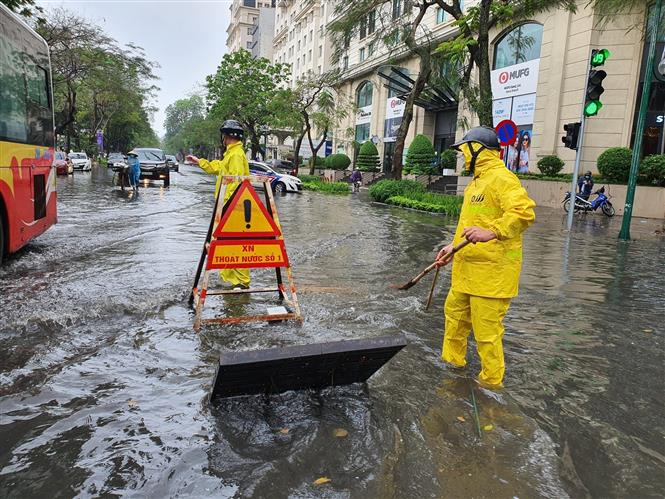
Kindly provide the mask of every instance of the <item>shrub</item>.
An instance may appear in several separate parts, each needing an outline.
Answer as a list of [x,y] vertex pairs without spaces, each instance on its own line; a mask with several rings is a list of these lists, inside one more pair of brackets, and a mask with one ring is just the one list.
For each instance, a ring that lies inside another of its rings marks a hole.
[[440,160],[442,169],[449,169],[456,170],[457,162],[457,155],[456,151],[451,149],[447,149],[441,153]]
[[315,175],[311,175],[299,174],[298,177],[303,183],[306,182],[321,182],[321,177]]
[[597,168],[603,177],[611,181],[615,181],[624,182],[628,180],[632,155],[631,149],[623,147],[615,147],[606,150],[597,158]]
[[538,168],[543,175],[550,176],[556,176],[563,168],[565,164],[560,158],[555,155],[549,155],[543,157],[538,160],[537,165]]
[[325,160],[326,158],[321,157],[317,155],[315,158],[315,166],[318,167],[325,167]]
[[344,182],[323,182],[319,180],[314,181],[303,181],[303,189],[326,193],[327,194],[349,194],[350,192],[349,185]]
[[435,156],[434,149],[429,138],[421,134],[415,136],[408,149],[404,169],[404,173],[412,173],[418,175],[433,173],[434,170],[433,163]]
[[404,196],[394,196],[386,200],[388,204],[431,212],[438,213],[444,213],[450,215],[460,214],[463,201],[463,197],[459,196],[442,195],[431,193],[422,193],[415,198]]
[[644,158],[640,166],[640,170],[645,176],[650,183],[665,187],[665,155],[651,155]]
[[379,170],[380,162],[377,148],[371,141],[367,141],[362,144],[356,161],[356,165],[360,171],[374,172]]
[[381,202],[386,202],[390,197],[401,196],[411,193],[419,192],[421,193],[425,191],[425,189],[420,183],[409,180],[380,180],[380,181],[370,186],[369,191],[370,196],[376,201]]
[[325,158],[325,167],[329,169],[338,170],[344,170],[348,168],[351,164],[351,160],[346,154],[340,153],[335,154],[331,154]]

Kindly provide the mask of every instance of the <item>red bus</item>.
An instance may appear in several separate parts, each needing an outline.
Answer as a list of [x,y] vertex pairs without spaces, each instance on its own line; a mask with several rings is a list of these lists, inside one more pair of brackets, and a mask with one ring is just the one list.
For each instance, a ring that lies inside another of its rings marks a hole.
[[0,2],[0,263],[5,255],[16,251],[44,231],[57,222],[54,157],[54,122],[49,50],[45,41],[24,22]]

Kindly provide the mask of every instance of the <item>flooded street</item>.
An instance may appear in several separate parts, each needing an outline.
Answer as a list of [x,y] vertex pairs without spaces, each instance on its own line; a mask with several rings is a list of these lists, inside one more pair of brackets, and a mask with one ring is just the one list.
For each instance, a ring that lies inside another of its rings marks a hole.
[[[480,369],[473,341],[468,375],[446,371],[440,359],[443,325],[442,304],[449,285],[449,270],[442,270],[432,311],[424,312],[431,276],[404,293],[388,286],[406,282],[432,261],[438,249],[452,238],[454,219],[370,203],[366,196],[287,195],[276,199],[304,318],[304,323],[250,324],[192,331],[193,314],[186,305],[213,204],[213,178],[183,165],[166,190],[159,186],[143,187],[137,197],[111,186],[111,174],[103,169],[58,178],[59,223],[14,256],[0,270],[0,497],[356,497],[360,498],[483,497],[661,497],[665,488],[665,240],[654,232],[663,222],[634,220],[630,245],[616,241],[621,221],[593,214],[577,220],[573,236],[567,241],[563,210],[538,209],[536,224],[526,232],[520,296],[515,299],[505,322],[506,389],[496,395],[469,381]],[[207,399],[219,352],[360,338],[403,333],[410,344],[366,385],[224,400],[209,406]],[[210,303],[226,311],[263,308],[268,296],[247,301]],[[477,402],[483,437],[477,437],[470,390]],[[253,270],[253,282],[267,284],[274,272]],[[318,477],[329,477],[330,484],[313,485]],[[339,427],[349,432],[345,439],[334,436]]]

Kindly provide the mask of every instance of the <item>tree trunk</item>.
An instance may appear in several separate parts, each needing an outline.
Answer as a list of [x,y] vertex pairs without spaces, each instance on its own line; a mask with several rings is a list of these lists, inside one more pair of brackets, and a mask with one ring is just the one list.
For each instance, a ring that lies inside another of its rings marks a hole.
[[418,98],[424,89],[432,71],[431,62],[431,56],[427,53],[423,53],[420,57],[419,74],[415,81],[411,91],[407,97],[405,108],[401,123],[397,133],[394,155],[392,161],[392,179],[401,180],[402,176],[402,159],[406,138],[413,116],[414,101]]
[[300,148],[305,135],[304,131],[296,140],[294,144],[294,166],[295,174],[297,177],[298,173],[300,164],[299,157]]
[[477,61],[479,72],[479,99],[477,111],[480,125],[485,126],[493,127],[492,95],[489,56],[489,35],[488,30],[491,4],[493,0],[482,0],[480,5],[478,43]]
[[316,166],[316,159],[318,155],[318,152],[322,146],[325,142],[328,131],[328,127],[326,127],[323,132],[323,139],[319,142],[318,146],[314,147],[313,141],[311,137],[311,128],[308,133],[308,137],[310,148],[312,152],[312,156],[310,159],[310,175],[314,175],[314,171]]

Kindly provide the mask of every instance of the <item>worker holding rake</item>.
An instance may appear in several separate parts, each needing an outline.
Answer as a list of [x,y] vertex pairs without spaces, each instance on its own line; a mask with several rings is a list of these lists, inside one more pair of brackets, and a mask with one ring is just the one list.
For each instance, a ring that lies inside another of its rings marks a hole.
[[[444,265],[453,260],[451,287],[445,303],[445,327],[442,356],[444,362],[458,369],[466,366],[467,336],[473,330],[481,363],[481,371],[478,378],[480,384],[489,388],[501,388],[505,370],[502,342],[504,331],[503,321],[512,299],[518,294],[518,285],[522,259],[522,234],[535,220],[534,203],[515,175],[506,168],[500,157],[500,145],[496,132],[488,127],[477,127],[472,129],[458,142],[450,146],[464,154],[465,167],[474,177],[465,190],[463,206],[453,242],[437,254],[437,265]],[[453,248],[465,239],[472,243],[453,258]]]

